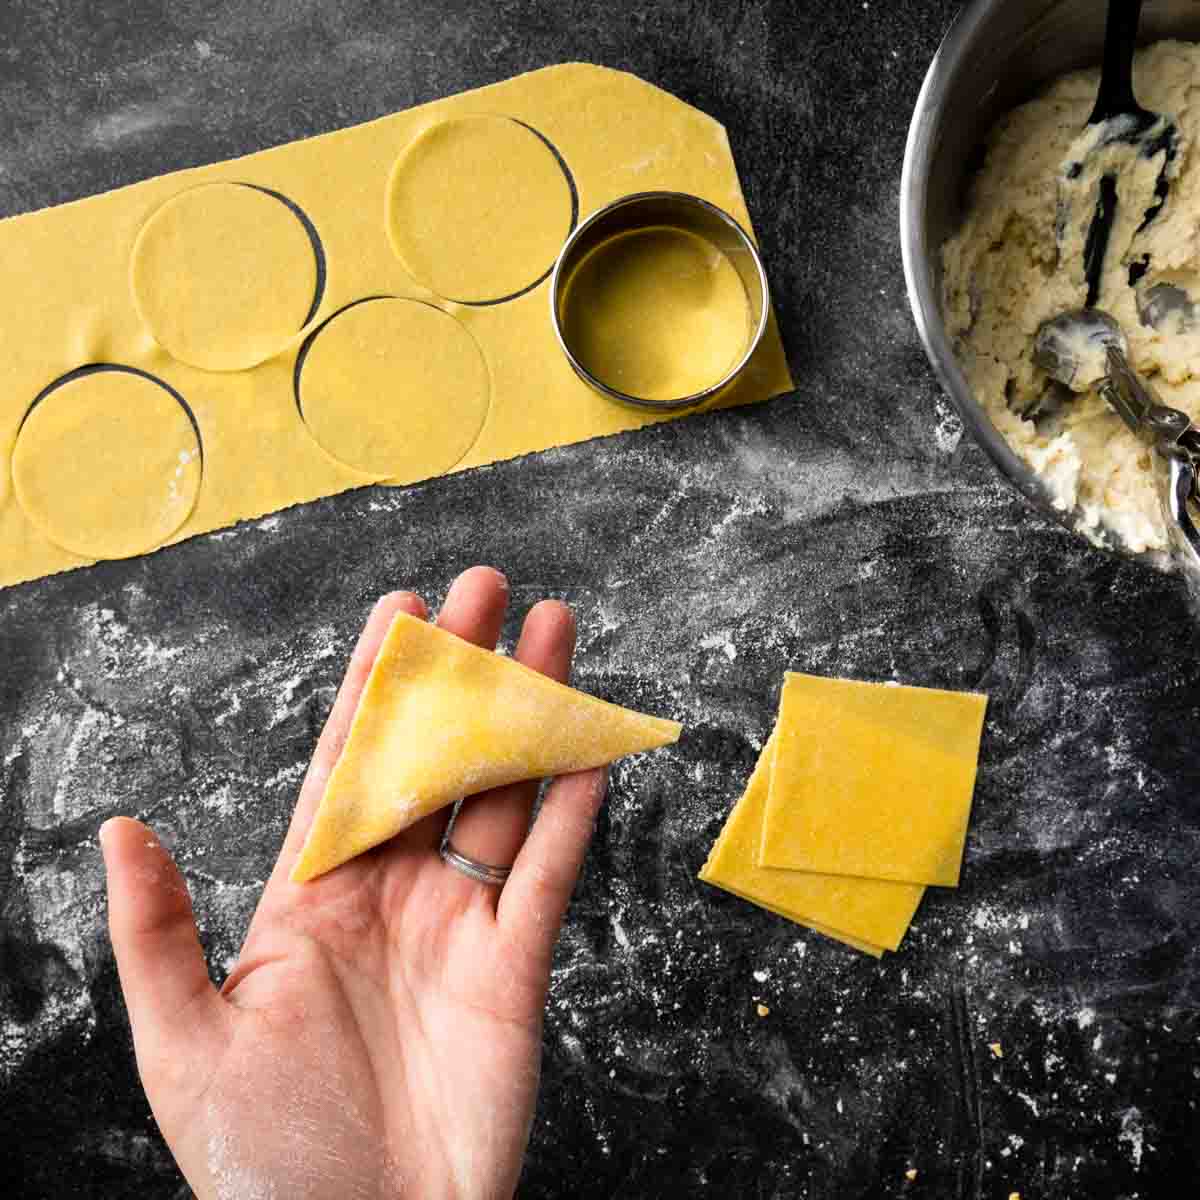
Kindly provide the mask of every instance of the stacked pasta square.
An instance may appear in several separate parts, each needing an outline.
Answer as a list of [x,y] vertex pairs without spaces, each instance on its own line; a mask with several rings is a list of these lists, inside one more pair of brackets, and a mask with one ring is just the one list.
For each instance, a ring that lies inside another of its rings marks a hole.
[[701,879],[873,956],[898,948],[927,886],[957,887],[975,780],[987,697],[981,694],[786,674],[776,727],[764,748],[743,796],[732,811],[700,874]]

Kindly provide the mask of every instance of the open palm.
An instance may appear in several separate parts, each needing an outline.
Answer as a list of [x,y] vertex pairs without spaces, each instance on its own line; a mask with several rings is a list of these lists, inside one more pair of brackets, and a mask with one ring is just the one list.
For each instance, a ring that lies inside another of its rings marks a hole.
[[[515,867],[502,891],[474,881],[445,865],[438,853],[448,815],[434,814],[391,841],[310,884],[293,885],[287,878],[345,738],[371,665],[396,612],[425,617],[424,602],[409,592],[381,599],[367,623],[311,765],[284,846],[251,925],[238,964],[218,993],[209,979],[183,878],[154,835],[135,821],[117,817],[101,831],[109,882],[110,926],[143,1084],[163,1134],[199,1200],[288,1200],[313,1197],[504,1197],[515,1191],[536,1098],[544,1005],[553,946],[603,798],[604,773],[595,770],[555,781],[531,830],[535,784],[516,785],[467,799],[454,826],[454,846],[472,859]],[[496,645],[508,596],[502,575],[476,567],[457,579],[440,613],[438,625],[487,648]],[[516,656],[529,666],[565,680],[574,640],[571,612],[557,602],[542,602],[526,618]]]

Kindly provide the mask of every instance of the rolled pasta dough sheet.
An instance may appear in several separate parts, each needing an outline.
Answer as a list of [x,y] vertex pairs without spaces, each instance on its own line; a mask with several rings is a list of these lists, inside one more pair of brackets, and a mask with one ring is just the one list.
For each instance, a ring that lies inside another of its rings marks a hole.
[[[751,228],[725,131],[714,119],[629,74],[583,63],[548,68],[336,132],[145,181],[81,201],[0,221],[0,252],[11,292],[23,298],[0,315],[0,587],[83,565],[103,555],[72,550],[78,539],[46,537],[8,483],[18,432],[37,394],[86,363],[113,363],[147,372],[183,396],[195,417],[205,464],[196,501],[168,543],[383,478],[407,483],[673,419],[615,404],[578,379],[555,342],[543,277],[572,224],[623,194],[658,189],[697,193]],[[374,296],[432,304],[477,347],[487,370],[485,388],[471,354],[448,355],[439,379],[458,398],[445,415],[453,430],[397,453],[396,439],[371,434],[430,410],[412,391],[429,394],[430,380],[407,364],[390,373],[383,349],[349,336],[336,314]],[[719,403],[722,407],[764,400],[793,387],[773,319],[753,363]],[[309,385],[300,359],[309,338],[314,356],[325,332],[330,338],[315,359],[323,383],[372,381],[356,395],[325,393],[316,429],[307,424],[299,398]],[[376,408],[362,432],[333,437],[330,427],[369,404]],[[131,457],[151,448],[149,430],[128,442]],[[62,462],[60,470],[88,474],[91,462]],[[493,294],[521,287],[513,299]]]

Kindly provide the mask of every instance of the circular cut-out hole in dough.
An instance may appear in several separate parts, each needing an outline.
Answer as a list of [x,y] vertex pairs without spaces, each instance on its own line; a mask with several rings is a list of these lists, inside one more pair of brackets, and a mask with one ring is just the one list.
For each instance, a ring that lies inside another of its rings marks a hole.
[[324,254],[318,234],[308,217],[286,196],[255,185],[223,181],[191,188],[169,199],[153,213],[136,238],[130,266],[130,282],[137,311],[157,342],[177,360],[206,370],[229,371],[251,368],[283,351],[313,318],[322,298],[325,275]]
[[578,196],[570,171],[553,145],[536,130],[510,117],[474,116],[443,121],[424,131],[405,148],[393,167],[387,189],[386,222],[393,249],[413,279],[443,298],[466,304],[490,304],[512,299],[540,284],[547,276],[578,215]]
[[35,399],[20,429],[12,457],[12,479],[19,502],[32,523],[56,545],[88,559],[118,559],[145,553],[161,545],[184,524],[194,508],[202,478],[201,442],[194,418],[182,397],[166,384],[143,372],[111,363],[75,370],[49,386]]
[[302,416],[317,442],[340,463],[394,483],[409,483],[439,475],[455,466],[477,440],[489,410],[491,389],[487,366],[476,340],[457,319],[431,304],[407,299],[376,296],[353,303],[332,316],[310,335],[298,357],[295,373],[296,398]]

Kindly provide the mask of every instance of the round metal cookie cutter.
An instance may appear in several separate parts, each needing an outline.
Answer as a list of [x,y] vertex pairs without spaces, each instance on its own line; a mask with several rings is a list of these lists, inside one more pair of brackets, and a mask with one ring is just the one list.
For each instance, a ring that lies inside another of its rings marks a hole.
[[[725,391],[741,373],[762,341],[769,314],[769,290],[764,267],[752,239],[731,215],[700,197],[682,192],[654,191],[627,195],[598,210],[576,228],[563,246],[552,272],[550,292],[551,318],[559,345],[576,374],[596,391],[620,403],[649,411],[672,412],[697,406]],[[736,271],[746,291],[750,331],[743,352],[718,380],[698,392],[665,399],[651,399],[628,394],[593,375],[576,356],[565,330],[564,310],[567,288],[573,274],[591,252],[621,235],[663,228],[690,233],[718,249]]]

